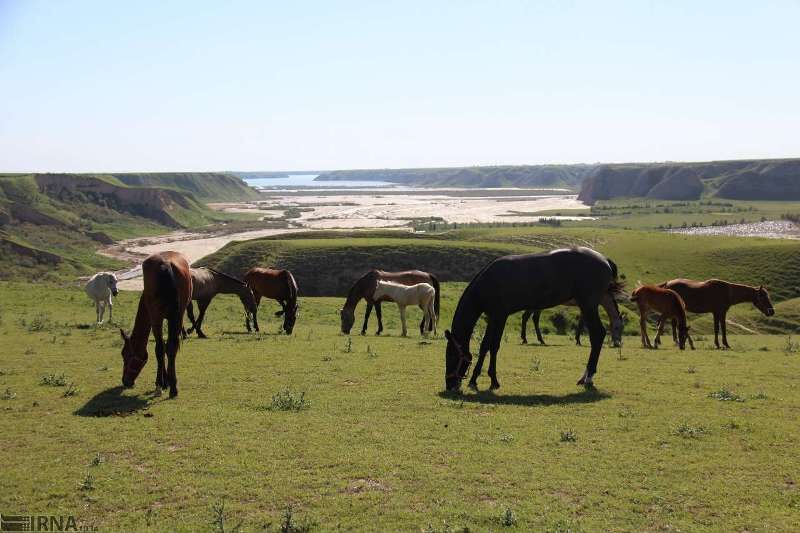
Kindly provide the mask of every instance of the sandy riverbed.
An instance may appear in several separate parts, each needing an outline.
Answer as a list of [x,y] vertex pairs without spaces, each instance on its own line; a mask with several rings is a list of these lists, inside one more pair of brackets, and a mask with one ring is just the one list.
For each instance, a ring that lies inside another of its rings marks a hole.
[[690,228],[682,228],[670,230],[670,232],[691,235],[714,235],[748,237],[758,237],[780,239],[800,239],[800,226],[792,222],[782,220],[780,221],[768,221],[755,223],[737,224],[731,224],[724,226],[710,226]]

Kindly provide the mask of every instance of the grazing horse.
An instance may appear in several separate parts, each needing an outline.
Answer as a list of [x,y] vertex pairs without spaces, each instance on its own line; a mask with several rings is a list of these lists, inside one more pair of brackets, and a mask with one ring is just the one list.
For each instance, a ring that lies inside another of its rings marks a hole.
[[[188,261],[180,252],[166,251],[149,256],[142,264],[144,287],[140,299],[133,330],[129,337],[121,328],[120,333],[124,342],[122,350],[123,366],[122,382],[125,387],[133,387],[135,381],[148,359],[147,344],[151,330],[155,340],[155,348],[158,365],[156,376],[156,390],[160,394],[162,388],[170,387],[170,398],[178,396],[175,358],[180,345],[183,315],[192,297],[192,279]],[[165,350],[162,326],[166,318],[168,336],[166,344],[167,367],[164,360]]]
[[486,331],[480,346],[479,356],[469,386],[475,388],[487,350],[491,353],[488,373],[491,379],[491,389],[500,388],[496,373],[496,359],[508,315],[527,309],[541,309],[553,307],[574,299],[581,311],[590,333],[591,349],[586,369],[578,383],[591,388],[606,331],[598,315],[598,307],[609,291],[616,293],[622,288],[617,282],[617,266],[597,252],[588,248],[578,247],[569,249],[560,249],[545,253],[507,256],[496,259],[477,274],[462,293],[452,321],[452,329],[445,332],[447,340],[445,374],[445,385],[448,390],[457,390],[471,363],[470,340],[478,319],[485,313],[488,319]]
[[[665,318],[671,318],[677,320],[679,333],[677,343],[680,349],[684,351],[687,338],[693,351],[695,349],[693,342],[688,333],[689,328],[686,319],[686,311],[684,301],[677,292],[653,285],[646,285],[635,288],[630,299],[638,305],[640,316],[640,330],[643,348],[658,348]],[[652,310],[662,314],[658,326],[658,331],[652,345],[647,332],[647,314]]]
[[[624,326],[618,306],[613,294],[608,293],[601,302],[601,304],[609,317],[612,341],[612,345],[616,348],[622,346],[622,335]],[[522,344],[527,344],[527,337],[526,332],[528,319],[532,317],[536,335],[540,344],[545,344],[539,325],[540,321],[541,309],[530,309],[523,312],[520,332]],[[576,345],[581,346],[580,338],[585,326],[582,315],[575,327],[575,337]],[[570,301],[563,305],[574,306],[578,305],[574,301]]]
[[430,284],[422,283],[409,286],[393,282],[378,280],[373,296],[378,301],[391,301],[396,303],[399,309],[402,327],[402,336],[407,336],[407,329],[405,313],[406,305],[418,305],[424,314],[423,323],[420,329],[423,336],[426,326],[436,334],[436,315],[434,305],[436,291]]
[[[420,283],[428,283],[434,288],[435,292],[434,306],[436,315],[439,316],[440,302],[440,290],[438,278],[427,272],[416,270],[397,272],[390,272],[373,269],[357,280],[350,289],[344,307],[340,309],[341,327],[342,333],[349,334],[355,321],[355,309],[359,301],[363,298],[367,305],[361,334],[365,336],[371,311],[374,306],[378,321],[378,329],[375,335],[380,335],[383,330],[381,307],[380,306],[381,300],[374,298],[374,292],[378,280],[388,281],[406,285],[414,285]],[[420,322],[420,333],[423,334],[423,322]]]
[[218,294],[237,294],[245,310],[247,330],[251,332],[249,318],[257,313],[255,298],[252,291],[244,282],[229,275],[206,267],[191,268],[193,293],[192,300],[198,300],[199,315],[195,320],[193,307],[191,300],[187,308],[187,315],[192,325],[188,331],[189,335],[194,329],[200,338],[207,338],[201,328],[207,309],[212,299]]
[[[723,345],[726,349],[730,347],[727,340],[726,315],[730,307],[740,303],[750,302],[766,316],[773,316],[775,312],[767,290],[762,286],[756,287],[714,279],[703,281],[697,281],[686,279],[676,279],[659,284],[660,287],[671,289],[679,294],[685,302],[686,310],[693,313],[712,313],[714,321],[715,341],[716,348],[720,349],[719,334],[721,328]],[[675,336],[675,328],[673,323],[673,339]]]
[[92,276],[85,286],[85,291],[90,298],[95,302],[96,314],[96,323],[99,325],[103,323],[103,317],[106,307],[108,307],[109,313],[109,322],[113,317],[113,307],[112,296],[116,296],[118,293],[116,276],[112,273],[108,272],[100,272]]
[[[282,270],[256,267],[248,270],[244,277],[244,281],[254,294],[256,310],[260,304],[261,298],[264,297],[276,300],[281,305],[282,310],[275,313],[275,316],[284,316],[283,330],[288,334],[292,333],[296,321],[298,306],[298,286],[290,270]],[[253,311],[252,315],[253,325],[256,331],[260,331],[257,321],[257,312]],[[248,320],[247,328],[250,329]]]

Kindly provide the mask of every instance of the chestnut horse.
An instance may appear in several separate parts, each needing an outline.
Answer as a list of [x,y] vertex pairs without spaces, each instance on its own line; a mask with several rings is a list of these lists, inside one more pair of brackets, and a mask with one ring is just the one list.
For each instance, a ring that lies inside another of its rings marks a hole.
[[[719,334],[721,328],[723,345],[726,349],[730,347],[727,341],[726,316],[730,307],[740,303],[750,302],[766,316],[773,316],[775,312],[767,290],[762,286],[756,287],[714,279],[703,281],[697,281],[686,279],[674,279],[658,285],[676,292],[683,298],[687,311],[694,313],[712,313],[714,320],[715,342],[716,347],[720,349]],[[673,324],[673,338],[675,333]]]
[[479,350],[478,359],[469,386],[477,388],[477,381],[487,351],[491,353],[488,373],[491,379],[491,389],[500,388],[496,375],[496,357],[500,347],[508,315],[527,309],[541,309],[553,307],[574,299],[580,309],[589,330],[591,349],[586,368],[578,384],[593,387],[593,380],[606,332],[598,314],[598,307],[608,292],[618,293],[622,287],[617,281],[617,267],[613,262],[590,248],[579,247],[536,254],[517,255],[498,258],[482,269],[472,280],[462,294],[452,320],[452,331],[445,331],[447,342],[445,364],[445,385],[448,390],[458,390],[471,363],[470,342],[476,323],[484,313],[488,318],[487,327]]
[[[340,312],[342,334],[349,334],[355,321],[355,309],[362,297],[366,302],[366,311],[361,334],[365,336],[371,311],[374,306],[378,321],[378,329],[375,335],[380,335],[383,330],[382,317],[380,303],[385,300],[377,299],[373,297],[378,280],[387,281],[409,286],[421,283],[428,283],[435,289],[434,306],[435,314],[439,317],[440,303],[440,290],[438,278],[427,272],[416,270],[397,272],[390,272],[373,269],[357,280],[351,287],[348,293],[346,301]],[[420,332],[422,335],[425,325],[425,319],[420,324]],[[430,323],[427,331],[433,330]]]
[[[292,333],[296,321],[298,306],[298,286],[292,274],[289,270],[254,267],[247,271],[244,277],[244,282],[254,293],[256,310],[251,313],[254,330],[259,331],[257,320],[257,310],[262,297],[277,300],[283,309],[275,313],[275,316],[284,316],[283,330],[288,334]],[[247,317],[246,324],[248,331],[250,330],[249,317]]]
[[[687,338],[693,351],[695,349],[693,342],[688,333],[689,328],[686,321],[686,311],[684,302],[677,292],[653,285],[643,285],[635,289],[632,293],[630,299],[638,305],[640,316],[640,329],[643,348],[658,348],[663,330],[664,319],[669,318],[677,320],[679,333],[677,343],[680,349],[684,351]],[[650,310],[661,313],[661,319],[658,325],[658,330],[653,344],[651,344],[647,331],[647,317]]]
[[[183,316],[192,296],[192,279],[187,259],[180,252],[166,251],[149,256],[142,264],[144,287],[140,299],[133,330],[130,337],[120,328],[123,344],[122,352],[123,364],[122,384],[126,387],[133,387],[135,381],[148,360],[147,343],[151,330],[155,340],[155,348],[158,365],[156,375],[156,391],[160,394],[162,388],[170,387],[170,398],[178,396],[175,358],[180,345]],[[165,348],[162,329],[165,318],[167,322],[167,333],[166,352],[168,363],[166,367],[164,362]]]

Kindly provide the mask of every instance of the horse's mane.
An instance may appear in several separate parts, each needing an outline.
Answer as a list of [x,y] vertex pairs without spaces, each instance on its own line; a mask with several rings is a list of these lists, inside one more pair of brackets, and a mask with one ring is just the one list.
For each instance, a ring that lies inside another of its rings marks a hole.
[[233,281],[237,282],[242,285],[246,285],[244,281],[226,273],[219,271],[209,267],[198,267],[203,268],[215,274]]

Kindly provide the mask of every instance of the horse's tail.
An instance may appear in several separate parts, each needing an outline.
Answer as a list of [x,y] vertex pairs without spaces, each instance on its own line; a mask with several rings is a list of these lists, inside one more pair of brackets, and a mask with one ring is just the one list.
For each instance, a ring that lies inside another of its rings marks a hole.
[[180,346],[182,314],[180,308],[178,287],[172,263],[166,262],[161,265],[157,277],[157,292],[159,301],[167,319],[168,328],[167,350],[171,353],[176,353]]
[[437,278],[433,274],[429,274],[431,282],[435,292],[434,297],[434,313],[438,318],[440,311],[440,284]]

